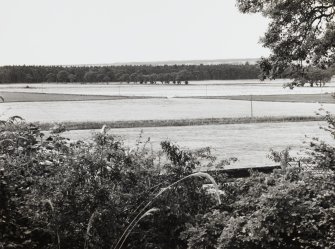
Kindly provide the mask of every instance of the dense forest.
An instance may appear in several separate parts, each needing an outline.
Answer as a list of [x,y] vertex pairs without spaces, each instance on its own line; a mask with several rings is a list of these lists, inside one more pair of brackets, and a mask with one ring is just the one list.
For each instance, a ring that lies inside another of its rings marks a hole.
[[223,64],[217,65],[175,65],[171,66],[165,65],[160,66],[144,65],[140,65],[134,66],[130,65],[118,66],[73,66],[69,67],[61,66],[6,66],[0,67],[0,83],[30,83],[53,82],[121,82],[146,84],[149,83],[154,84],[159,83],[170,84],[168,83],[181,84],[183,81],[186,85],[191,80],[223,80],[246,79],[257,79],[260,73],[259,65],[251,65],[247,63],[242,65]]

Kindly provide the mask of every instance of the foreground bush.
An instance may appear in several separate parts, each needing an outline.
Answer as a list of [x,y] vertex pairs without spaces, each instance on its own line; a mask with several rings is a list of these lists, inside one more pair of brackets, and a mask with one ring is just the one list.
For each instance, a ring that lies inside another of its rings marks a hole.
[[[335,248],[335,181],[334,166],[335,150],[334,145],[325,143],[314,137],[307,152],[309,156],[296,166],[290,166],[290,161],[295,159],[289,155],[289,150],[278,153],[272,151],[272,157],[276,162],[281,163],[282,169],[274,171],[270,174],[261,174],[254,171],[249,178],[234,180],[221,186],[225,190],[224,204],[204,214],[198,215],[196,219],[189,223],[187,229],[183,232],[181,237],[188,241],[188,249],[204,248],[208,249],[221,248],[331,248]],[[328,127],[321,127],[328,132],[335,138],[335,117],[326,112],[325,119],[328,123]]]
[[269,175],[259,174],[254,174],[249,178],[236,181],[226,187],[226,205],[211,211],[204,215],[199,215],[196,221],[189,224],[189,228],[183,233],[183,238],[188,239],[188,248],[309,248],[335,248],[335,242],[335,183],[333,175],[319,177],[310,172],[304,172],[296,168],[289,168],[285,170],[278,170]]
[[[205,180],[198,178],[190,177],[167,189],[169,185],[192,174],[199,166],[220,167],[230,162],[229,160],[216,163],[209,150],[205,149],[191,152],[182,150],[177,146],[167,141],[161,143],[162,151],[155,153],[148,148],[148,141],[139,140],[135,148],[129,149],[117,137],[107,134],[104,129],[93,136],[92,142],[69,141],[56,132],[64,131],[58,127],[47,135],[43,134],[37,126],[25,123],[16,116],[0,125],[0,248],[119,248],[123,243],[116,243],[121,238],[126,238],[122,248],[160,248],[164,249],[199,248],[335,248],[335,206],[334,147],[317,140],[312,141],[307,162],[313,167],[307,169],[289,166],[288,160],[293,160],[287,152],[273,154],[283,167],[268,174],[253,172],[249,178],[231,179],[217,172],[213,174],[220,187],[222,204],[218,204],[216,197],[203,187]],[[328,113],[326,117],[329,125],[326,129],[335,134],[334,118]],[[139,220],[138,225],[131,227],[131,233],[121,237],[127,226],[135,220]],[[151,210],[144,215],[140,211],[145,207],[144,211]],[[135,219],[139,214],[141,219]]]
[[[0,137],[1,168],[0,211],[0,248],[110,248],[121,235],[124,229],[136,215],[138,211],[162,189],[177,180],[194,172],[195,168],[200,165],[200,161],[207,158],[211,164],[214,159],[210,157],[207,150],[192,152],[183,151],[169,142],[162,143],[162,152],[156,154],[146,148],[148,143],[139,141],[137,146],[131,150],[123,145],[122,141],[104,131],[94,135],[93,142],[71,142],[61,136],[54,130],[47,136],[41,132],[39,128],[14,117],[8,121],[2,123]],[[203,179],[188,179],[161,195],[153,204],[160,213],[144,218],[130,235],[124,246],[130,248],[177,248],[185,245],[184,241],[178,238],[186,223],[197,214],[209,209],[217,204],[216,200],[202,188]]]

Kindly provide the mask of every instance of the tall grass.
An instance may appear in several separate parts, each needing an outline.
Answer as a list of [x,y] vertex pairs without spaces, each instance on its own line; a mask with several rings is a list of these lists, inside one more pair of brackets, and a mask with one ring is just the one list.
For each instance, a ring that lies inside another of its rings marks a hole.
[[135,220],[134,224],[133,224],[125,234],[125,235],[119,247],[119,248],[123,248],[122,247],[127,238],[131,232],[136,226],[139,222],[139,221],[148,216],[154,215],[153,214],[154,212],[158,212],[160,210],[157,208],[152,208],[150,209],[143,214],[139,219]]
[[161,188],[159,192],[143,207],[130,223],[126,228],[114,247],[113,246],[112,244],[111,248],[114,249],[121,249],[124,243],[131,232],[139,222],[139,221],[147,216],[153,214],[151,213],[155,212],[159,210],[154,208],[147,211],[145,211],[153,202],[165,192],[173,187],[182,181],[192,177],[202,177],[206,178],[211,181],[211,182],[214,186],[216,191],[216,196],[219,204],[221,204],[221,200],[220,198],[218,186],[213,177],[211,176],[207,173],[201,172],[197,172],[184,177],[174,182],[168,186],[164,188]]
[[[53,217],[55,214],[55,209],[53,204],[50,199],[45,199],[43,202],[49,206],[52,212]],[[58,226],[56,229],[57,246],[58,249],[62,248],[61,247],[61,243],[59,233]]]
[[93,222],[97,213],[96,209],[92,214],[90,218],[87,226],[85,238],[84,249],[86,249],[88,246],[88,240],[90,235],[90,231],[92,227]]

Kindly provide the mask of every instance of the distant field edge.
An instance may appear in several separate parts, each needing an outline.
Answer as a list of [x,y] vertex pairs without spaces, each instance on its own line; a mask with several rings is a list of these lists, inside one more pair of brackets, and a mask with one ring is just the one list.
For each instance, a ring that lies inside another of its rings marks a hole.
[[261,95],[247,95],[225,96],[199,96],[177,97],[180,98],[188,98],[209,99],[218,99],[231,100],[254,101],[277,102],[287,102],[310,103],[320,103],[335,104],[335,98],[329,93],[324,93],[320,94],[283,94]]
[[[319,121],[324,121],[323,117],[319,116],[267,116],[263,117],[258,117],[222,118],[191,119],[184,119],[162,120],[145,120],[123,121],[96,121],[74,122],[60,122],[65,125],[66,129],[71,130],[100,129],[104,125],[110,128],[123,128],[156,127],[181,126],[188,126],[211,125],[236,124],[259,123],[267,123],[290,122],[296,122]],[[43,130],[51,129],[56,123],[38,123]]]
[[166,97],[144,96],[136,96],[114,95],[95,95],[75,94],[53,93],[49,93],[27,92],[18,92],[0,91],[0,96],[5,100],[0,103],[23,102],[45,102],[68,101],[86,101],[109,100],[133,99],[165,98]]

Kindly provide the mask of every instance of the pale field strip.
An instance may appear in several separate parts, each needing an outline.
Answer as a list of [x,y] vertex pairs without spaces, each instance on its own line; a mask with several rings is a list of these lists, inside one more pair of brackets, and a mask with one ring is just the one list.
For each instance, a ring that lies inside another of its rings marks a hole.
[[[120,121],[143,120],[162,120],[185,119],[228,118],[251,117],[251,108],[250,101],[229,100],[221,99],[188,99],[181,98],[161,99],[157,99],[129,99],[113,100],[91,101],[70,101],[48,102],[33,102],[27,103],[21,102],[0,104],[0,114],[3,120],[14,115],[18,115],[24,117],[27,121],[52,122],[60,122],[71,121],[75,122],[98,121]],[[321,107],[335,114],[335,104],[306,103],[272,102],[254,101],[252,107],[252,114],[254,117],[275,116],[313,116]]]
[[235,81],[206,81],[190,82],[190,85],[163,85],[159,84],[155,85],[146,85],[119,83],[103,84],[59,84],[51,83],[29,84],[0,84],[0,91],[21,92],[52,93],[68,94],[91,95],[131,96],[169,97],[167,98],[178,97],[203,96],[227,96],[250,95],[263,95],[286,94],[312,94],[331,93],[335,92],[335,82],[330,83],[323,87],[311,87],[295,88],[293,91],[288,88],[283,88],[283,83],[288,82],[285,80],[271,81],[267,83],[256,80],[237,80]]
[[[118,136],[124,140],[126,146],[133,148],[139,136],[143,131],[142,140],[144,143],[150,137],[150,142],[146,147],[157,151],[160,147],[160,142],[167,139],[178,144],[184,149],[197,149],[208,146],[212,148],[213,155],[217,156],[218,160],[230,157],[237,157],[238,161],[226,168],[246,167],[272,166],[276,164],[267,157],[271,148],[278,151],[284,150],[288,146],[292,148],[292,155],[299,157],[305,156],[301,151],[308,147],[308,143],[314,137],[318,137],[327,142],[334,144],[334,142],[330,135],[318,127],[326,125],[326,122],[296,122],[274,123],[240,124],[213,125],[201,126],[175,127],[124,128],[109,130],[109,133]],[[99,130],[74,130],[63,133],[65,136],[75,140],[79,139],[84,140],[89,140],[95,132],[99,132]]]

